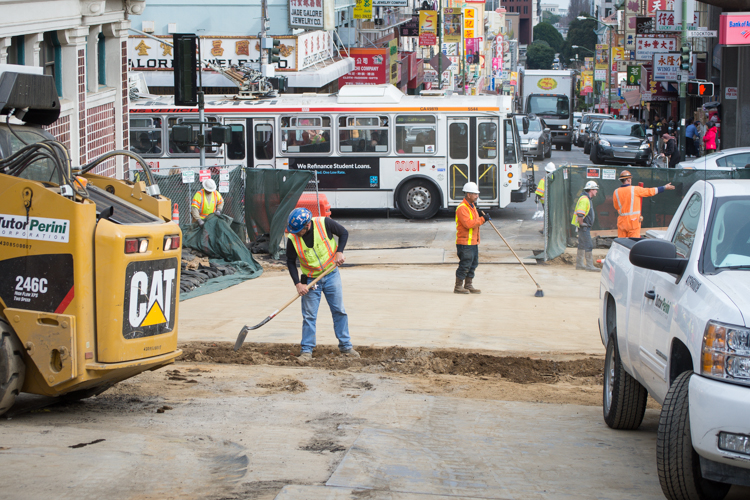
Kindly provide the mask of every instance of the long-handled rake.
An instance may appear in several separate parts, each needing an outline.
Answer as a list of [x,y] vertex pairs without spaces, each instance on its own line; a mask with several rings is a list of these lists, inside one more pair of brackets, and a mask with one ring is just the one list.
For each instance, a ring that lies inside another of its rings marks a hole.
[[[259,328],[266,324],[286,308],[299,298],[300,294],[296,294],[293,298],[280,308],[275,311],[255,326],[250,327],[246,325],[242,328],[239,334],[234,347],[234,351],[236,351],[241,347],[244,342],[248,332]],[[321,279],[337,267],[333,266],[306,286],[308,291]]]
[[506,245],[517,259],[537,287],[537,291],[535,293],[535,297],[543,297],[544,295],[543,291],[540,285],[536,281],[531,274],[525,265],[516,253],[508,243],[490,219],[489,223],[492,227],[497,233]]

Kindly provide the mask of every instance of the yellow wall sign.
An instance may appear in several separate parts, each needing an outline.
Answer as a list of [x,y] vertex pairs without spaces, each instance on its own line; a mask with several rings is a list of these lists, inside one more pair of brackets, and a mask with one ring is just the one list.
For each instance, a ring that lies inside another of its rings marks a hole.
[[556,88],[558,84],[556,80],[552,78],[544,78],[540,80],[539,80],[537,84],[540,89],[545,90],[552,90]]
[[473,8],[464,8],[464,39],[472,38],[476,38],[476,31],[477,27],[476,22],[476,10]]
[[372,15],[373,9],[372,4],[372,0],[356,0],[356,4],[353,10],[353,19],[372,19]]

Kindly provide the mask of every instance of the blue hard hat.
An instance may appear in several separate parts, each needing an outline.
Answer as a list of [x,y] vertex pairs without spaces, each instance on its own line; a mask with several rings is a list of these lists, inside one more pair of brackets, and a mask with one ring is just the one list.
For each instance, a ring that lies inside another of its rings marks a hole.
[[301,231],[307,224],[312,219],[312,215],[311,211],[306,208],[295,208],[291,213],[288,219],[288,225],[287,229],[289,233],[295,234]]

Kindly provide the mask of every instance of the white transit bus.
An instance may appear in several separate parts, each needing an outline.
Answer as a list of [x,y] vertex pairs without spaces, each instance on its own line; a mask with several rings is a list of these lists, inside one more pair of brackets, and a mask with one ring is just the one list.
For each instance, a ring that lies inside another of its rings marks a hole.
[[[441,208],[457,206],[463,198],[462,186],[469,181],[477,182],[480,190],[478,206],[485,209],[507,206],[511,202],[527,200],[529,186],[522,174],[520,145],[510,96],[407,96],[391,85],[346,86],[334,95],[293,94],[255,101],[236,100],[229,96],[206,96],[205,121],[231,127],[232,143],[207,147],[205,165],[240,164],[250,168],[269,168],[317,171],[318,190],[326,196],[332,208],[398,209],[409,218],[431,218]],[[172,140],[172,126],[197,121],[198,108],[174,107],[172,95],[136,99],[130,103],[130,149],[139,153],[156,169],[199,167],[199,155],[196,148],[181,146]],[[198,125],[193,125],[196,138]]]

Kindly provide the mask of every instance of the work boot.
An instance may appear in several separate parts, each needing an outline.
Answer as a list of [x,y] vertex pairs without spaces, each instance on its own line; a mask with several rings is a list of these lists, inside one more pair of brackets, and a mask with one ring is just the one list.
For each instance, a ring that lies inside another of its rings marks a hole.
[[585,270],[585,261],[584,263],[585,254],[584,250],[580,249],[577,250],[576,266],[576,270]]
[[585,252],[586,265],[585,269],[588,271],[595,272],[600,272],[600,269],[595,266],[594,263],[593,255],[591,251],[587,251],[589,252]]
[[461,294],[469,294],[470,292],[469,290],[465,289],[463,284],[463,280],[459,278],[456,278],[456,281],[454,289],[454,293]]
[[312,353],[310,352],[302,352],[297,358],[297,362],[301,364],[305,364],[311,361],[312,361]]
[[360,354],[354,349],[352,348],[347,350],[341,351],[341,355],[346,357],[355,358],[361,358]]
[[480,294],[481,290],[474,288],[472,282],[473,282],[473,278],[466,278],[464,288],[466,290],[473,294]]

